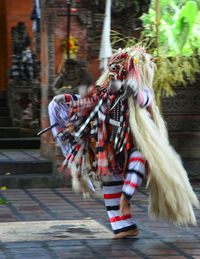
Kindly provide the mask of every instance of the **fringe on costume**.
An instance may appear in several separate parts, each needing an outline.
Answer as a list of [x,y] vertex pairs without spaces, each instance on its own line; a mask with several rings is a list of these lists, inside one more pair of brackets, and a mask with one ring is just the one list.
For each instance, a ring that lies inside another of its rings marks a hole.
[[[184,168],[180,157],[171,145],[170,145],[166,126],[154,99],[149,110],[141,108],[134,101],[132,97],[129,97],[128,101],[129,111],[129,121],[131,130],[137,147],[148,161],[149,169],[147,181],[147,187],[149,190],[150,197],[149,206],[149,215],[155,218],[159,216],[167,222],[177,225],[185,225],[192,224],[196,225],[196,218],[193,210],[193,206],[200,207],[199,201],[190,184],[187,173]],[[141,89],[147,86],[153,94],[153,90],[152,88],[155,66],[151,61],[151,56],[147,54],[140,52],[138,53],[141,57],[145,54],[145,58],[143,63],[137,66],[138,78],[138,88]]]
[[94,189],[95,191],[95,196],[101,196],[102,194],[102,182],[98,180],[95,178],[96,174],[92,171],[91,172],[91,167],[88,154],[86,154],[83,161],[82,162],[81,169],[79,168],[77,163],[83,153],[83,148],[81,148],[78,153],[75,160],[71,163],[70,167],[71,171],[72,187],[73,191],[77,193],[82,193],[85,199],[89,199],[91,196],[91,194],[94,194]]

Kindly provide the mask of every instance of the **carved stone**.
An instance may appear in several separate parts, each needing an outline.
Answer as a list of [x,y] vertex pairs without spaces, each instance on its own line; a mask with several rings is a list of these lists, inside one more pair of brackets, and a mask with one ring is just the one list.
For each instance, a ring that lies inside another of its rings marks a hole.
[[31,52],[30,48],[31,41],[29,36],[25,25],[23,22],[19,22],[17,26],[12,28],[11,32],[12,40],[12,66],[9,73],[9,78],[11,79],[8,84],[7,91],[8,101],[10,113],[12,120],[12,125],[15,126],[27,128],[39,128],[40,114],[39,109],[40,111],[40,61],[37,59],[35,54]]
[[90,28],[92,25],[92,15],[91,17],[92,12],[88,10],[84,9],[82,9],[81,12],[80,11],[78,17],[81,23],[88,28]]
[[39,129],[40,107],[40,83],[38,82],[19,80],[14,80],[10,82],[9,81],[7,93],[8,97],[8,102],[11,118],[12,116],[12,125],[18,127],[26,128]]
[[165,121],[166,120],[169,132],[200,132],[200,117],[188,117],[183,115],[180,117],[181,116],[173,117],[165,117]]
[[[198,81],[197,81],[196,85],[189,85],[185,87],[182,86],[178,87],[174,87],[175,95],[171,97],[163,99],[162,104],[162,109],[163,113],[167,126],[169,132],[170,140],[172,144],[185,161],[190,160],[190,162],[186,162],[187,168],[191,172],[195,169],[191,166],[191,159],[195,159],[200,157],[200,97],[200,87]],[[196,164],[200,165],[200,162]]]
[[200,87],[196,86],[190,86],[190,85],[186,87],[174,87],[175,95],[172,97],[167,98],[163,99],[162,104],[162,106],[164,114],[172,115],[175,114],[200,114]]
[[92,85],[93,78],[92,74],[87,71],[87,61],[83,59],[70,59],[65,61],[65,72],[59,74],[57,77],[54,81],[54,86],[53,84],[54,92],[55,94],[60,93],[62,87],[64,92],[67,92],[73,94],[78,93],[78,88],[80,85],[84,85],[88,87]]
[[[112,2],[112,14],[120,14],[125,13],[123,14],[133,13],[131,14],[135,17],[137,17],[141,16],[141,14],[148,11],[149,5],[151,1],[149,0],[142,0],[138,1],[126,0],[120,1],[122,0],[116,0]],[[93,1],[95,0],[90,0],[90,3],[89,8],[94,12],[104,13],[105,9],[105,0],[99,0]]]
[[29,36],[27,30],[26,26],[24,22],[19,22],[17,25],[17,26],[11,28],[11,32],[12,48],[12,53],[15,54],[21,54],[23,50],[30,46],[31,41]]

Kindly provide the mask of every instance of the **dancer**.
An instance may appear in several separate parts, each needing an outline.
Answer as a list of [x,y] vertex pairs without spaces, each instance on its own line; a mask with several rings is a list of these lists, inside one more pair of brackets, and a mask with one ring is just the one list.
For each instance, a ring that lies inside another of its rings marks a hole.
[[143,178],[147,176],[147,187],[149,191],[149,214],[155,218],[159,216],[168,222],[180,225],[197,224],[192,205],[199,207],[199,202],[189,182],[187,174],[178,155],[170,144],[168,138],[167,129],[155,101],[153,88],[152,88],[155,66],[153,58],[141,47],[132,47],[124,49],[119,49],[117,53],[112,56],[108,64],[108,69],[97,82],[95,88],[82,98],[75,100],[69,94],[63,95],[63,103],[72,111],[69,121],[57,135],[63,141],[69,143],[71,149],[66,158],[67,164],[71,168],[72,186],[75,191],[81,191],[85,193],[95,190],[95,181],[102,181],[105,204],[114,234],[115,239],[138,235],[138,229],[132,217],[129,202],[135,191],[142,183]]

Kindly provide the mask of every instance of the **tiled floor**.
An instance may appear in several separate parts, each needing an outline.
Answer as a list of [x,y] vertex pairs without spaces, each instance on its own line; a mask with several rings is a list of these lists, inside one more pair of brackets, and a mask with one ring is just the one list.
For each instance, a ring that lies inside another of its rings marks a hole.
[[[151,258],[161,259],[165,258],[178,259],[185,258],[194,259],[200,259],[200,210],[195,210],[197,217],[198,225],[187,229],[182,227],[178,228],[167,224],[160,220],[154,221],[148,217],[148,191],[142,187],[135,195],[132,201],[132,212],[141,233],[135,238],[119,240],[113,240],[109,238],[81,238],[77,237],[73,239],[65,238],[58,238],[58,240],[42,240],[38,241],[34,240],[30,241],[0,242],[0,259],[53,259],[57,258],[62,259],[82,258],[101,259],[119,259],[142,258],[146,259]],[[94,220],[110,230],[110,225],[102,198],[92,198],[89,200],[84,200],[81,194],[73,193],[70,188],[58,188],[56,189],[45,188],[41,189],[9,189],[0,191],[0,199],[11,202],[6,204],[0,204],[0,222],[50,221],[75,220]],[[200,184],[193,184],[195,192],[200,196]]]

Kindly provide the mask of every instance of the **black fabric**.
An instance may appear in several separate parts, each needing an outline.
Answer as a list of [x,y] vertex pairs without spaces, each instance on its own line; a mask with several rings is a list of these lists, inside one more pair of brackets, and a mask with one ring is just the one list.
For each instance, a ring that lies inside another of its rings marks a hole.
[[116,186],[123,185],[123,181],[115,181],[111,182],[103,182],[103,186]]
[[105,148],[100,146],[98,147],[97,148],[97,153],[100,152],[104,152]]
[[126,172],[129,173],[134,173],[137,174],[142,180],[144,177],[144,175],[139,171],[132,169],[127,169]]
[[119,205],[115,206],[106,206],[107,211],[115,210],[119,210]]
[[147,100],[146,101],[143,105],[144,107],[148,104],[149,100],[149,97],[147,95]]
[[122,192],[124,196],[127,200],[129,200],[133,197],[129,195],[124,192]]
[[76,100],[77,102],[78,98],[76,95],[72,95],[72,96],[75,102]]
[[128,232],[126,231],[137,229],[137,225],[135,224],[133,224],[133,225],[122,228],[121,229],[113,230],[114,234],[117,234],[123,232]]

